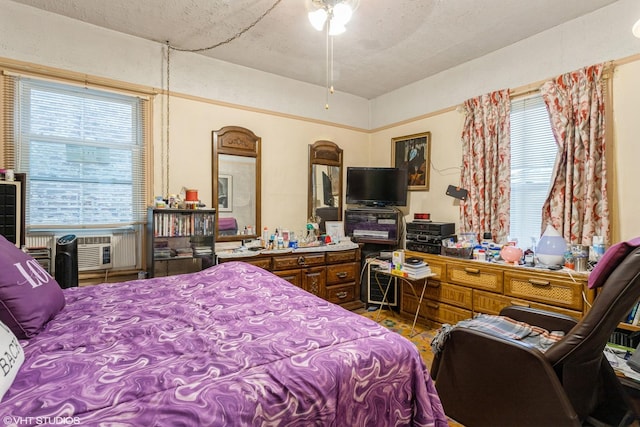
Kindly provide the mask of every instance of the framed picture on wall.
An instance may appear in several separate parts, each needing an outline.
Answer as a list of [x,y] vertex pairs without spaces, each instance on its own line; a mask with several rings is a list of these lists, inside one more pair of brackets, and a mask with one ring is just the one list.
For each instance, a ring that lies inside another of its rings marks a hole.
[[399,168],[406,168],[408,172],[408,190],[413,190],[424,191],[429,190],[430,152],[431,140],[430,131],[422,133],[392,138],[392,166]]
[[218,210],[221,212],[229,212],[233,210],[233,206],[232,204],[233,198],[233,194],[232,175],[219,175],[218,180]]

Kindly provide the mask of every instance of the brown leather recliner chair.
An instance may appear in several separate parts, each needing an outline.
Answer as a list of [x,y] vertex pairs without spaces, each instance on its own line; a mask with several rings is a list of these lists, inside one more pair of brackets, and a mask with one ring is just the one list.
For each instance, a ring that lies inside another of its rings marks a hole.
[[555,313],[523,307],[507,307],[499,314],[552,331],[564,331],[566,335],[544,353],[524,343],[474,330],[454,327],[443,344],[442,351],[436,354],[430,370],[447,416],[468,427],[481,426],[534,426],[629,425],[636,417],[628,398],[603,352],[609,338],[640,297],[640,248],[636,247],[623,257],[612,271],[608,271],[592,307],[580,321]]

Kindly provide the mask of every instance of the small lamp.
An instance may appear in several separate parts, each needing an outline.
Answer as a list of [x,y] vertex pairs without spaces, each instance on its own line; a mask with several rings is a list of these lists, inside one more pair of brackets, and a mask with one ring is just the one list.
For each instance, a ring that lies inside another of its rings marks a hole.
[[553,226],[548,224],[536,247],[536,256],[541,264],[548,266],[557,265],[564,265],[564,255],[567,249],[567,245],[566,242],[562,236]]

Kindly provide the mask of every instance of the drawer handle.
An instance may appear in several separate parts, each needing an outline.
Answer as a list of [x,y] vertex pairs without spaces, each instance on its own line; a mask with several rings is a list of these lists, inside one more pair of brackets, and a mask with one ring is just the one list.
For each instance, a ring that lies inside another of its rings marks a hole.
[[349,275],[345,272],[340,272],[336,273],[336,276],[341,279],[343,279],[347,277]]
[[533,279],[529,279],[528,282],[535,286],[550,286],[551,284],[549,281]]
[[439,309],[439,305],[440,304],[429,302],[427,303],[427,307],[435,309]]
[[441,286],[440,282],[436,281],[427,281],[427,287],[435,288],[439,288]]
[[306,261],[304,256],[299,256],[298,261],[297,261],[299,265],[304,266],[306,266]]
[[530,304],[524,303],[525,302],[514,301],[510,301],[510,304],[514,306],[526,307],[530,307]]
[[465,267],[464,270],[466,273],[473,274],[479,274],[480,272],[480,270],[476,268],[473,268]]
[[347,297],[348,295],[349,294],[345,291],[340,292],[336,293],[336,295],[339,299],[343,299]]

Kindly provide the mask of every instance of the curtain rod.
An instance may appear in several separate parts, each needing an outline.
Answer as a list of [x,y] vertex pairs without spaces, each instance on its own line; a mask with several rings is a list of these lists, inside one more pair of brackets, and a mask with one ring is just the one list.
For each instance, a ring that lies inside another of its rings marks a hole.
[[[550,80],[551,80],[557,77],[553,77],[533,83],[526,85],[518,87],[510,91],[510,98],[520,98],[534,94],[539,92],[543,84]],[[611,78],[616,65],[616,61],[611,60],[604,63],[602,74],[602,79],[607,80]],[[463,103],[459,106],[462,107]]]
[[78,85],[87,86],[110,90],[115,90],[121,93],[124,92],[143,97],[153,96],[157,94],[157,90],[155,88],[122,81],[75,72],[8,59],[0,57],[0,70],[3,74],[16,77],[17,76],[33,77],[48,80],[69,83],[73,82]]

